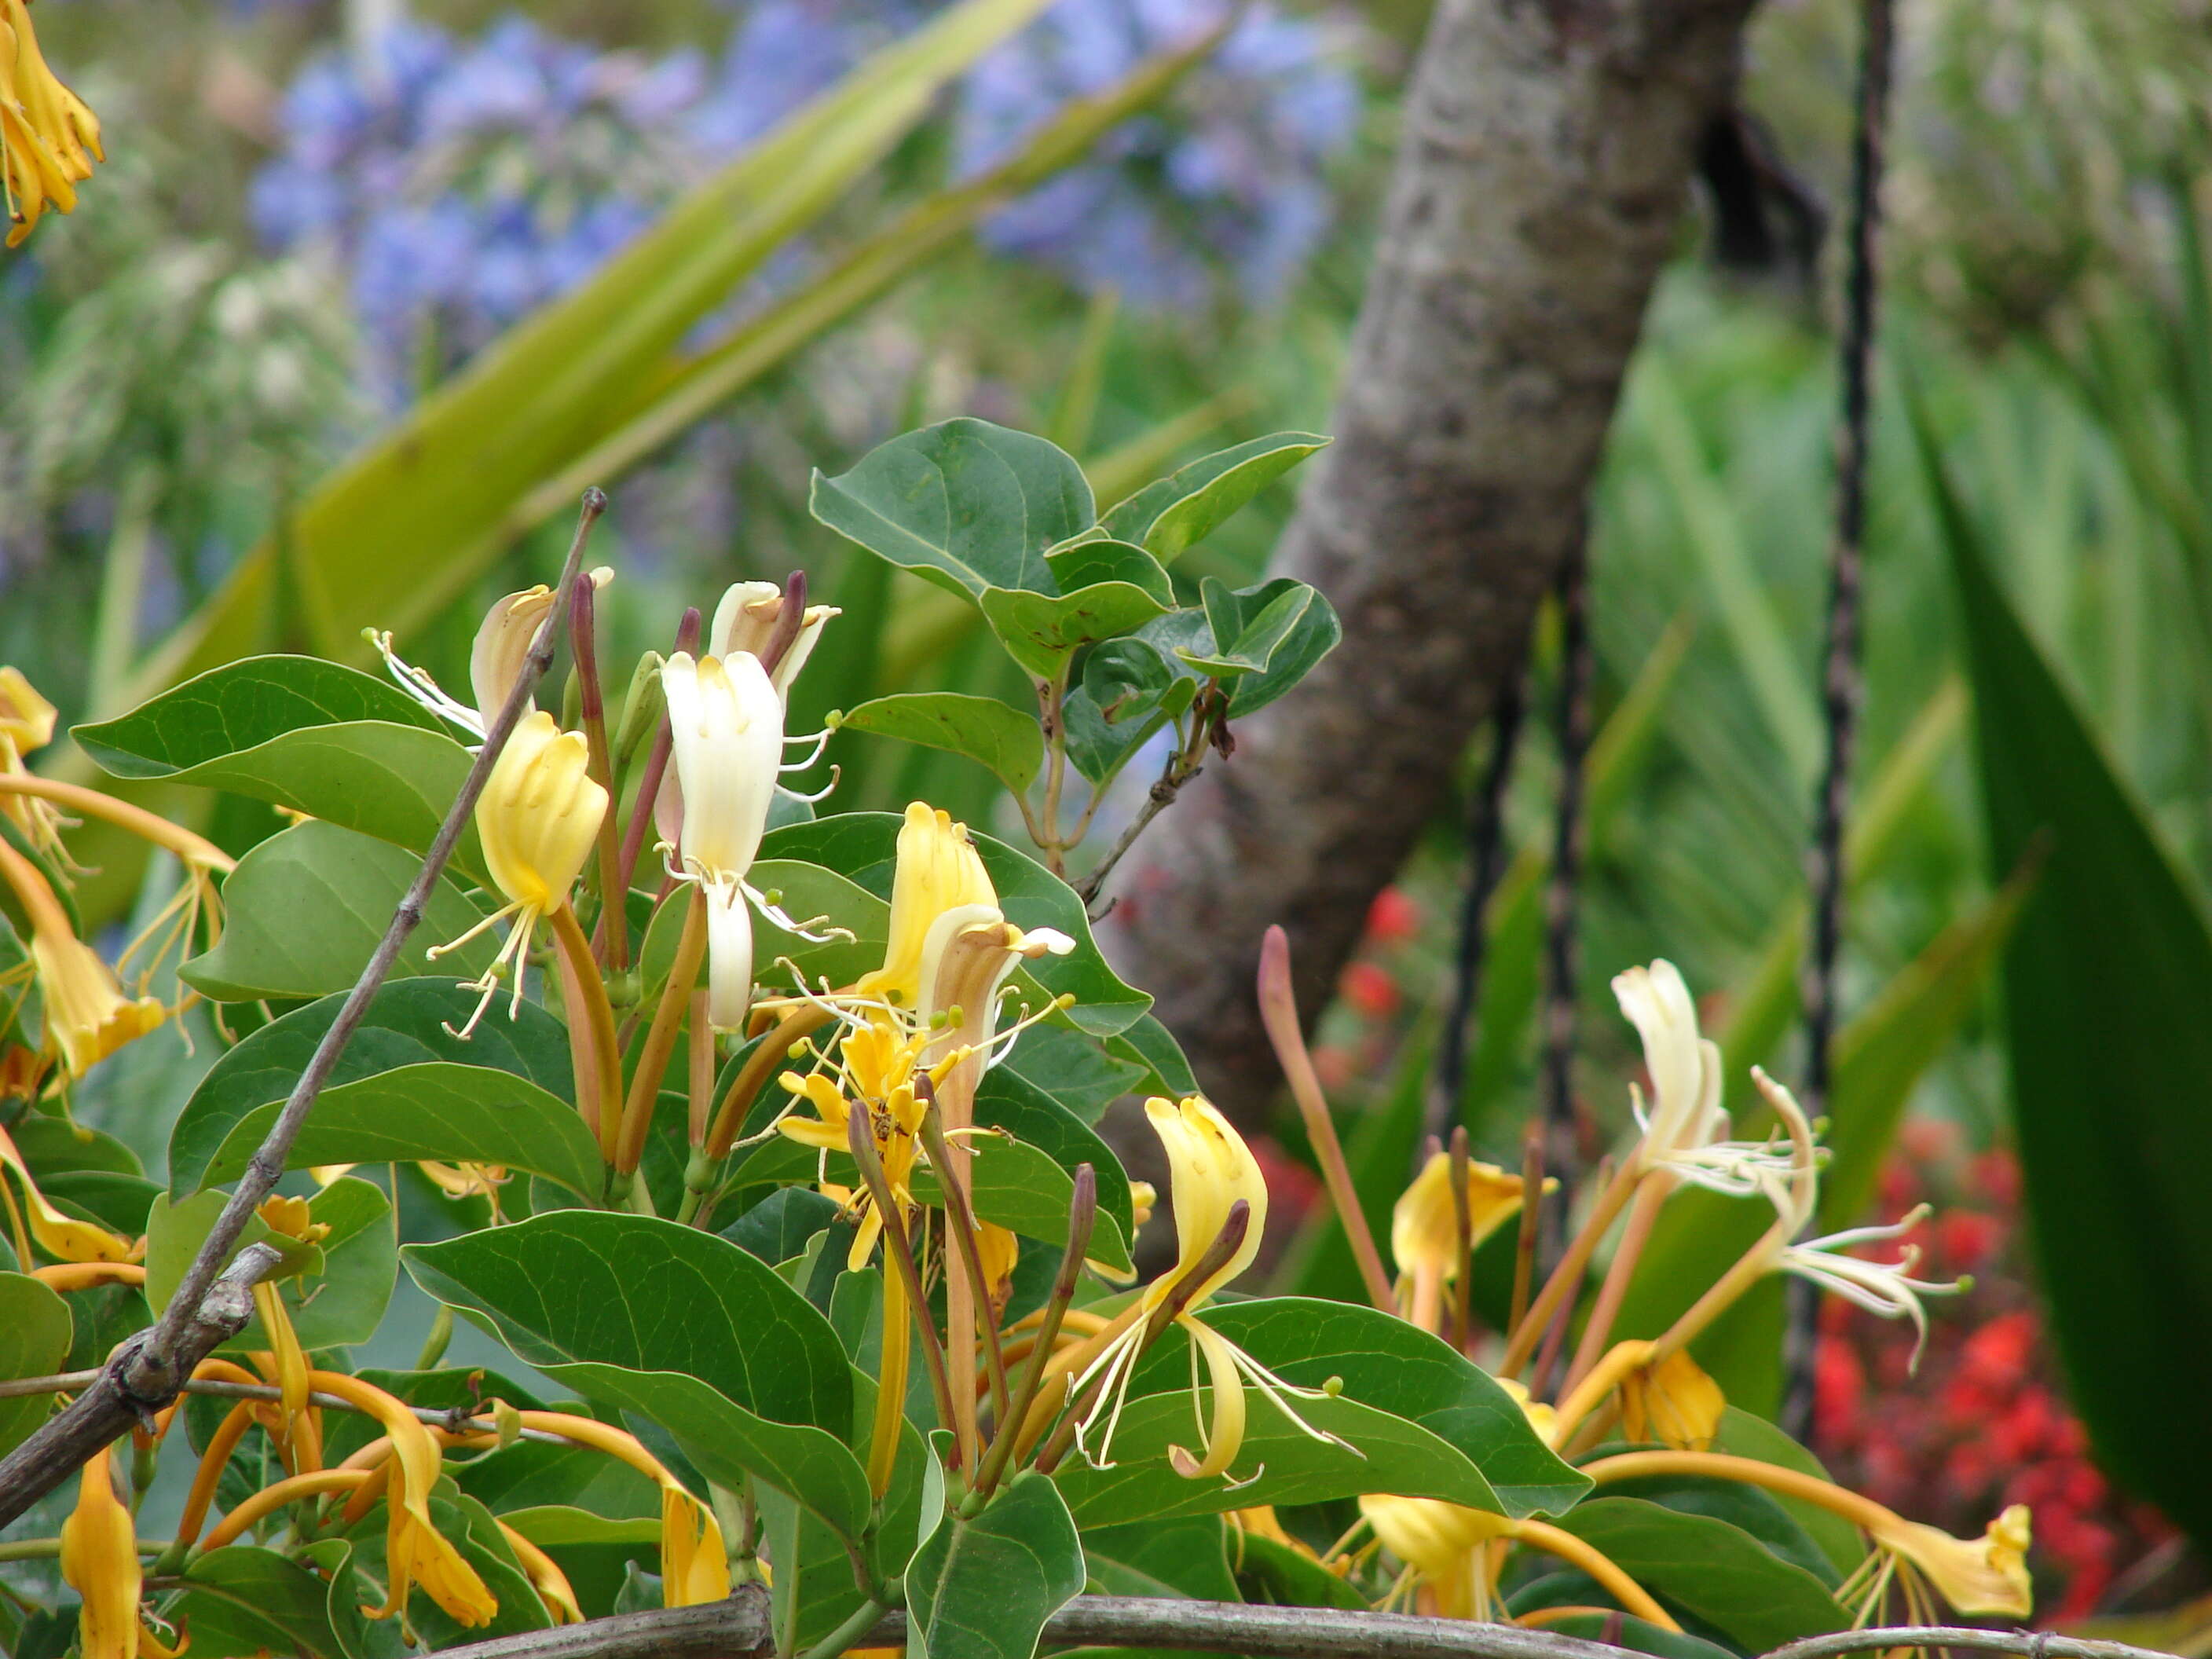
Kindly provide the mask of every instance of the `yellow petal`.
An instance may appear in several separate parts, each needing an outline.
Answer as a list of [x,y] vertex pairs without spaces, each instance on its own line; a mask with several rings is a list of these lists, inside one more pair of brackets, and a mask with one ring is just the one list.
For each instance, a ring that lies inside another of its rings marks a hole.
[[[1452,1193],[1449,1154],[1440,1151],[1432,1155],[1393,1208],[1392,1252],[1401,1271],[1412,1274],[1426,1267],[1447,1281],[1457,1278],[1456,1208]],[[1469,1162],[1468,1200],[1470,1248],[1476,1248],[1522,1206],[1522,1180],[1491,1164]]]
[[[1180,1322],[1206,1360],[1212,1397],[1212,1424],[1205,1428],[1206,1455],[1202,1462],[1191,1457],[1182,1447],[1170,1445],[1170,1462],[1178,1474],[1194,1480],[1227,1474],[1242,1447],[1246,1425],[1246,1405],[1243,1381],[1236,1366],[1234,1349],[1227,1340],[1197,1321],[1186,1318]],[[1194,1390],[1194,1409],[1198,1402]]]
[[475,813],[488,870],[507,899],[540,914],[564,902],[596,840],[608,802],[606,789],[587,775],[588,750],[582,733],[560,732],[551,714],[536,710],[519,723],[494,767]]
[[1260,1249],[1267,1212],[1267,1190],[1259,1166],[1238,1133],[1211,1103],[1194,1095],[1176,1104],[1158,1097],[1146,1101],[1146,1114],[1167,1154],[1171,1175],[1171,1197],[1177,1231],[1178,1258],[1176,1268],[1146,1292],[1154,1307],[1196,1267],[1200,1259],[1221,1234],[1234,1203],[1242,1199],[1251,1210],[1243,1240],[1233,1258],[1200,1285],[1188,1305],[1194,1307],[1248,1267]]
[[80,1641],[82,1659],[136,1659],[140,1645],[139,1601],[142,1575],[131,1515],[116,1494],[111,1467],[111,1449],[104,1448],[82,1467],[76,1506],[62,1526],[60,1568],[64,1579],[81,1595]]
[[1623,1377],[1620,1391],[1623,1437],[1632,1443],[1656,1441],[1678,1450],[1703,1451],[1710,1449],[1727,1406],[1720,1386],[1685,1352],[1677,1351],[1653,1366],[1639,1366]]
[[922,802],[909,804],[898,839],[885,958],[883,969],[862,982],[872,994],[896,996],[907,1007],[917,1006],[921,995],[923,948],[932,926],[945,911],[975,904],[997,908],[996,891],[963,824]]
[[0,1129],[0,1164],[14,1173],[24,1190],[29,1231],[40,1246],[65,1263],[112,1263],[126,1261],[133,1254],[131,1243],[94,1224],[70,1218],[54,1207],[38,1189],[27,1165],[10,1137]]
[[12,666],[0,666],[0,737],[9,740],[19,754],[29,753],[52,741],[57,718],[56,708],[34,689],[20,670]]
[[501,1520],[497,1524],[530,1581],[553,1616],[556,1625],[580,1623],[585,1620],[571,1584],[557,1564],[538,1547]]
[[1872,1529],[1877,1541],[1917,1568],[1944,1601],[1960,1614],[2026,1620],[2033,1613],[2032,1585],[2024,1557],[2032,1539],[2031,1514],[2027,1505],[2014,1504],[1992,1521],[1981,1539],[1961,1540],[1931,1526],[1899,1520]]

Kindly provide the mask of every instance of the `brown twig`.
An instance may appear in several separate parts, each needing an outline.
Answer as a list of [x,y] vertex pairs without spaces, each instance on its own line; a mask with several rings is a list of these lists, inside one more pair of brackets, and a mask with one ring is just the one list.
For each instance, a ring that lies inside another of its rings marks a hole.
[[[250,1284],[269,1270],[265,1264],[240,1277],[255,1251],[249,1249],[227,1273],[224,1267],[251,1218],[284,1171],[291,1147],[372,1001],[422,917],[504,746],[554,656],[591,528],[606,507],[603,492],[586,490],[556,598],[509,693],[389,926],[154,1327],[117,1353],[92,1388],[0,1462],[0,1526],[10,1522],[148,1413],[167,1406],[203,1357],[246,1323]],[[236,1304],[237,1322],[223,1329]]]

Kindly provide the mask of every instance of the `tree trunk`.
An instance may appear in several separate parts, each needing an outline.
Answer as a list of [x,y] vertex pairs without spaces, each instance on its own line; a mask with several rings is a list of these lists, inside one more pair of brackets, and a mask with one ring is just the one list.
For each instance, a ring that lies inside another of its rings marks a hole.
[[1650,290],[1677,236],[1701,131],[1728,100],[1749,0],[1440,0],[1409,87],[1401,151],[1333,429],[1275,559],[1275,570],[1312,582],[1343,615],[1345,641],[1302,688],[1237,729],[1235,758],[1212,763],[1152,831],[1118,878],[1108,945],[1188,1048],[1204,1085],[1234,1118],[1254,1122],[1279,1083],[1253,1001],[1254,972],[1264,927],[1281,921],[1293,941],[1300,1006],[1309,1017],[1324,1003],[1373,899],[1446,799],[1451,771],[1505,674],[1516,671],[1533,613],[1582,531],[1585,502]]

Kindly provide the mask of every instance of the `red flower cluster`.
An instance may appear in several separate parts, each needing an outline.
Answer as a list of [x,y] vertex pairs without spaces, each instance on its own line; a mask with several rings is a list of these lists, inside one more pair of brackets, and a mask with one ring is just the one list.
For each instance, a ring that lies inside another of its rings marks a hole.
[[1816,1365],[1814,1444],[1838,1480],[1900,1512],[1972,1537],[2007,1504],[2032,1505],[2041,1622],[2063,1623],[2094,1613],[2117,1571],[2138,1560],[2172,1530],[2154,1510],[2118,1495],[2089,1460],[2087,1433],[2068,1407],[2027,1276],[2017,1164],[2008,1151],[1968,1153],[1949,1125],[1918,1121],[1907,1125],[1881,1184],[1882,1219],[1892,1221],[1923,1200],[1940,1206],[1933,1225],[1923,1231],[1924,1277],[1973,1276],[1973,1291],[1957,1300],[1931,1304],[1932,1330],[1917,1375],[1909,1370],[1914,1334],[1832,1297],[1824,1306]]

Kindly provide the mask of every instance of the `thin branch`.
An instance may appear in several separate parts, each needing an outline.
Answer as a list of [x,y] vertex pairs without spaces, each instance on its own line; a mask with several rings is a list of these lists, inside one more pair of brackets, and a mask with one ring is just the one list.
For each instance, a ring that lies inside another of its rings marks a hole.
[[1559,772],[1555,833],[1546,907],[1543,1116],[1547,1136],[1547,1164],[1560,1182],[1553,1202],[1547,1206],[1540,1193],[1528,1196],[1542,1208],[1541,1242],[1551,1249],[1562,1245],[1573,1201],[1577,1167],[1571,1076],[1578,984],[1577,903],[1585,836],[1583,803],[1585,763],[1591,723],[1590,702],[1593,655],[1589,622],[1589,546],[1585,527],[1560,574],[1559,585],[1561,629],[1556,714]]
[[[204,1355],[243,1326],[251,1306],[250,1285],[273,1266],[273,1257],[250,1249],[228,1273],[224,1268],[248,1221],[285,1170],[289,1152],[332,1071],[424,911],[510,733],[520,720],[562,635],[574,583],[592,526],[606,506],[604,494],[595,488],[585,493],[577,530],[550,611],[500,712],[386,931],[154,1327],[119,1352],[85,1394],[0,1462],[0,1526],[10,1522],[148,1413],[168,1405]],[[260,1265],[246,1278],[236,1276],[251,1256]],[[234,1303],[240,1312],[225,1330]]]
[[[1620,1659],[1618,1646],[1540,1629],[1389,1613],[1081,1595],[1046,1620],[1042,1646],[1116,1646],[1251,1654],[1273,1659]],[[441,1659],[751,1659],[771,1651],[765,1591],[746,1585],[724,1601],[684,1608],[649,1611],[448,1649]],[[1803,1640],[1766,1654],[1763,1659],[1813,1659],[1884,1648],[1937,1647],[2026,1655],[2031,1659],[2171,1659],[2146,1648],[2041,1633],[1956,1627],[1905,1626],[1844,1632]],[[891,1613],[854,1646],[898,1646],[905,1640],[905,1615]]]
[[[194,1377],[185,1383],[181,1392],[237,1401],[281,1401],[283,1391],[273,1385],[240,1383],[223,1379]],[[0,1384],[0,1399],[49,1392],[74,1392],[87,1388],[102,1374],[96,1369],[49,1376],[14,1380]],[[459,1409],[407,1407],[418,1420],[454,1432],[498,1432],[496,1422]],[[360,1413],[364,1408],[337,1395],[315,1390],[307,1396],[311,1406]],[[520,1437],[555,1444],[578,1443],[550,1431],[526,1428],[519,1431]]]
[[[143,1333],[118,1348],[76,1399],[0,1462],[0,1526],[14,1522],[32,1504],[73,1475],[94,1455],[135,1427],[143,1425],[176,1395],[173,1386],[157,1399],[143,1391],[135,1376],[152,1333]],[[183,1304],[188,1317],[167,1351],[167,1364],[181,1367],[184,1376],[246,1326],[253,1313],[252,1287],[280,1264],[282,1255],[270,1244],[249,1245],[195,1302]]]

